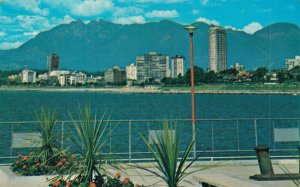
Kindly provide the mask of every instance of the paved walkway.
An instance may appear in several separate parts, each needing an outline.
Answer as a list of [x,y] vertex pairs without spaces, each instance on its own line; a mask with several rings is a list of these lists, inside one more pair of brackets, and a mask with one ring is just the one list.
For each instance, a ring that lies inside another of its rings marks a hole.
[[[223,186],[234,187],[252,187],[256,186],[265,187],[288,187],[297,186],[291,181],[258,181],[250,180],[249,176],[256,174],[259,174],[259,168],[256,161],[232,161],[225,162],[213,167],[204,170],[198,171],[187,177],[186,177],[184,182],[179,185],[189,187],[199,186],[198,179],[212,180],[223,183]],[[24,176],[19,176],[15,174],[10,170],[9,166],[0,166],[0,187],[47,187],[46,176],[36,176],[32,177]],[[143,184],[149,186],[165,186],[159,179],[149,172],[135,168],[131,165],[125,164],[120,166],[123,168],[122,177],[128,177],[136,184]],[[281,168],[284,167],[290,171],[288,172],[294,173],[298,172],[299,167],[297,161],[293,160],[280,160],[278,161],[273,161],[273,167],[276,174],[280,173],[284,173]],[[192,169],[197,169],[204,165],[209,167],[212,163],[203,162],[199,162]],[[145,167],[149,169],[154,170],[151,163],[146,163],[144,164],[139,164],[139,166]],[[112,175],[116,172],[111,169],[107,169]]]

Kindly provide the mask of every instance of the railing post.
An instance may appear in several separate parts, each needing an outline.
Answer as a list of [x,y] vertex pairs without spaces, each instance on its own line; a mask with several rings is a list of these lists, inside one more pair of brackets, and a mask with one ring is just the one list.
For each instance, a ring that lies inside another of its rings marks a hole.
[[212,140],[211,138],[212,143],[211,141],[212,145],[212,152],[214,155],[214,131],[213,122],[211,122],[211,128],[212,136],[211,134]]
[[299,169],[299,174],[300,172],[300,145],[297,146],[298,150],[298,163],[299,161],[298,165]]
[[129,121],[128,128],[129,138],[128,136],[129,140],[128,138],[129,143],[128,141],[129,146],[128,144],[129,158],[129,162],[131,162],[131,155],[132,157],[131,153],[132,154],[131,150],[132,152],[131,147],[131,121]]
[[254,119],[254,123],[255,135],[255,146],[258,146],[258,141],[257,128],[257,119]]
[[195,130],[196,132],[195,128],[196,130],[195,125],[195,121],[192,121],[193,125],[192,123],[192,138],[194,142],[193,149],[193,157],[195,160],[196,156],[196,135],[195,132],[196,134]]
[[112,136],[111,123],[110,124],[110,136],[109,134],[110,138],[110,155],[112,152]]
[[61,147],[63,150],[64,142],[64,122],[62,122],[61,127]]
[[240,142],[239,137],[239,124],[237,119],[237,125],[236,123],[237,127],[237,140],[238,152],[240,149],[240,144],[239,140]]
[[13,134],[14,128],[14,124],[12,124],[11,129],[11,140],[10,153],[10,160],[12,158],[13,146]]

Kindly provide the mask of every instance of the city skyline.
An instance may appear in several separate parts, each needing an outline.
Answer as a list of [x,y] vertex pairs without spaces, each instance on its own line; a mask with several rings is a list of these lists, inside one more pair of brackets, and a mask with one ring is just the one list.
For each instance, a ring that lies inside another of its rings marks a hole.
[[67,23],[79,19],[85,22],[102,19],[120,24],[131,24],[136,23],[140,24],[167,19],[173,21],[183,24],[189,24],[197,21],[219,25],[226,28],[230,28],[244,31],[250,34],[270,24],[280,22],[286,22],[293,23],[299,26],[299,21],[297,18],[297,11],[300,7],[300,0],[290,0],[286,1],[272,0],[261,1],[255,0],[250,1],[222,0],[195,0],[191,1],[183,0],[166,0],[168,1],[156,0],[152,1],[148,0],[127,1],[121,0],[86,0],[82,1],[78,0],[58,0],[54,1],[44,0],[31,0],[27,1],[15,0],[0,0],[0,24],[2,29],[0,31],[0,49],[8,49],[15,48],[34,37],[39,33],[50,29],[60,24]]

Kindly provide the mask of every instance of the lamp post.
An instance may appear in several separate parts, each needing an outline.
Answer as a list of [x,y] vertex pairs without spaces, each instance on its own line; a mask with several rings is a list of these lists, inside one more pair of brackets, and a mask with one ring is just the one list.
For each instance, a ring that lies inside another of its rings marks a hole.
[[192,26],[188,26],[185,28],[188,32],[190,37],[190,65],[191,83],[191,102],[192,120],[192,138],[194,142],[193,149],[193,155],[195,159],[196,157],[196,148],[195,131],[195,106],[194,81],[194,66],[193,45],[193,34],[196,29],[197,28]]

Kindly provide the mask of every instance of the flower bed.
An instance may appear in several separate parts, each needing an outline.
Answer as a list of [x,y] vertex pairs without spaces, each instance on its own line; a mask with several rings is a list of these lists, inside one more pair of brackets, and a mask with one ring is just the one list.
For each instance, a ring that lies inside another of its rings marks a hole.
[[89,182],[85,181],[80,182],[75,179],[76,180],[71,180],[67,181],[63,179],[61,179],[54,181],[51,185],[50,183],[49,187],[144,187],[143,185],[139,185],[139,184],[134,185],[132,181],[128,178],[121,178],[121,174],[119,173],[117,173],[114,178],[107,176],[96,176],[93,182]]
[[66,168],[74,162],[75,155],[67,156],[60,156],[54,157],[48,162],[44,162],[38,159],[37,158],[34,153],[30,153],[29,155],[24,155],[18,154],[19,159],[12,164],[11,167],[12,171],[18,173],[22,175],[30,176],[35,175],[41,175],[50,174],[54,172],[59,173],[64,173],[65,169],[63,168]]

